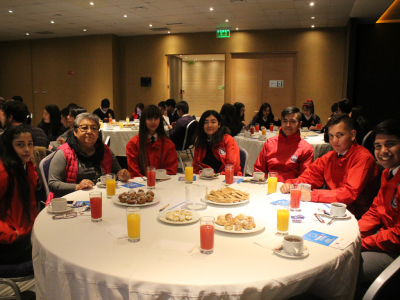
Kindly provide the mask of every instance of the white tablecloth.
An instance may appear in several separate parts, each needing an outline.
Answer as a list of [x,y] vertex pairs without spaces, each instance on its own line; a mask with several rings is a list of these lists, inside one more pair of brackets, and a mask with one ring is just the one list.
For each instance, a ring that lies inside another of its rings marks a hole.
[[109,130],[104,128],[100,129],[102,130],[102,135],[103,141],[104,143],[106,139],[109,135],[110,137],[110,148],[114,155],[119,156],[126,156],[126,146],[129,141],[132,137],[138,135],[139,133],[139,129],[137,125],[134,131],[130,128],[126,128],[120,129],[119,126],[113,126],[114,128],[113,130]]
[[[82,216],[72,219],[52,220],[51,216],[45,209],[37,217],[32,234],[33,254],[37,299],[143,299],[147,300],[174,299],[285,299],[308,290],[325,299],[352,299],[357,277],[360,248],[360,238],[357,222],[353,216],[348,220],[336,221],[330,226],[317,222],[290,225],[289,234],[303,235],[311,230],[315,230],[347,238],[354,242],[343,251],[314,243],[305,241],[311,255],[302,259],[291,259],[279,257],[270,250],[256,245],[254,241],[266,241],[272,248],[283,239],[276,235],[276,207],[270,204],[266,194],[267,186],[240,182],[240,187],[248,187],[251,194],[250,203],[233,206],[209,205],[205,211],[200,211],[200,215],[216,216],[230,212],[235,215],[241,212],[264,220],[266,224],[265,230],[251,234],[235,234],[216,231],[214,253],[210,255],[202,255],[197,247],[190,253],[161,249],[156,246],[160,240],[166,239],[199,244],[199,224],[185,225],[169,225],[158,220],[159,209],[169,202],[169,208],[184,201],[186,183],[177,181],[177,175],[170,180],[158,183],[154,191],[161,202],[157,205],[141,208],[141,242],[131,244],[125,239],[117,239],[105,230],[105,226],[116,224],[126,225],[125,207],[113,203],[104,197],[105,193],[103,188],[103,222],[92,223],[89,216]],[[71,200],[89,200],[89,191],[79,191],[65,196]],[[195,183],[210,186],[223,180],[207,181],[200,180]],[[116,192],[123,192],[126,188],[119,188]]]
[[[253,138],[241,136],[236,136],[233,138],[237,141],[238,146],[244,148],[248,153],[248,163],[247,167],[246,174],[252,175],[254,169],[254,165],[256,161],[258,156],[261,151],[265,141],[261,141],[256,138]],[[306,141],[311,144],[314,150],[314,160],[325,154],[329,151],[333,149],[329,143],[325,143],[323,139],[323,134],[318,134],[315,136],[307,137]],[[277,131],[272,132],[267,132],[267,139],[277,135]]]

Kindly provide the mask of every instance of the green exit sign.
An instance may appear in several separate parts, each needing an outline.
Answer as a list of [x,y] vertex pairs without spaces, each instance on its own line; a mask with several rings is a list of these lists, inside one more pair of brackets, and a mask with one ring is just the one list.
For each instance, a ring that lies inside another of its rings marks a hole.
[[217,38],[230,38],[230,30],[217,30],[216,35]]

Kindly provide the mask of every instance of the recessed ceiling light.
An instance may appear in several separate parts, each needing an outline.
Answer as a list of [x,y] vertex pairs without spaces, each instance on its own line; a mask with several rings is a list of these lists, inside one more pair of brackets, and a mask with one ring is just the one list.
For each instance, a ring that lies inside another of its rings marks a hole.
[[239,28],[236,28],[236,30],[239,30]]
[[186,56],[185,58],[187,58]]
[[26,33],[27,36],[29,36],[29,33]]
[[11,10],[7,11],[10,13],[13,13],[13,11]]
[[170,33],[170,31],[167,32]]
[[52,19],[51,23],[54,24],[54,21]]
[[312,2],[311,1],[310,6],[314,6],[314,2]]
[[212,61],[214,60],[213,58]]
[[182,55],[179,56],[182,57]]
[[84,29],[82,30],[85,32],[88,30]]
[[214,8],[210,7],[210,11],[213,11],[213,9]]
[[150,27],[152,27],[152,24],[149,24]]
[[226,18],[225,22],[229,22],[228,18],[227,20]]
[[311,17],[311,19],[315,19],[315,17]]
[[316,26],[313,25],[310,27],[314,28]]
[[93,2],[89,2],[91,3],[89,4],[93,6],[95,4]]
[[127,18],[127,15],[124,15],[125,18]]

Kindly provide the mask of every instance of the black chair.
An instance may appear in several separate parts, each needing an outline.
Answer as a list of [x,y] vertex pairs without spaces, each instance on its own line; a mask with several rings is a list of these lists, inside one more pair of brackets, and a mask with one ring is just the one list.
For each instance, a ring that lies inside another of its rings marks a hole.
[[372,131],[369,131],[365,136],[362,142],[362,146],[369,150],[374,157],[374,139],[375,139],[374,135]]
[[33,264],[32,260],[20,263],[4,265],[0,265],[0,285],[4,284],[8,286],[13,290],[15,296],[0,296],[0,299],[13,299],[17,300],[30,299],[35,299],[35,293],[31,291],[26,291],[22,292],[16,282],[22,282],[27,281],[34,278]]
[[240,164],[241,168],[242,176],[245,176],[246,174],[247,167],[248,161],[248,152],[243,148],[239,147],[240,153]]
[[184,140],[182,147],[176,147],[178,157],[180,161],[182,168],[184,171],[184,167],[182,159],[180,153],[185,153],[189,158],[190,156],[192,160],[193,158],[193,154],[192,150],[193,148],[192,139],[196,130],[198,122],[197,120],[192,120],[186,127],[185,135]]

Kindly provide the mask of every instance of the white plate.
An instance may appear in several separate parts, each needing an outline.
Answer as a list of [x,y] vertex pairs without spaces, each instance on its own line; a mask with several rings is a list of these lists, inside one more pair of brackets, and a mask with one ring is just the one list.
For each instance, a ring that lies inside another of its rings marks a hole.
[[157,218],[161,221],[169,224],[182,225],[191,224],[195,223],[199,220],[200,216],[197,212],[191,211],[192,213],[192,220],[181,222],[176,222],[166,219],[166,215],[168,211],[164,211],[160,213],[159,214]]
[[[351,219],[351,215],[349,214],[345,214],[344,216],[338,217],[334,217],[336,220],[340,220],[343,219],[341,220]],[[325,217],[332,219],[333,217],[333,216],[328,215],[324,214],[319,214],[320,216]]]
[[122,203],[118,198],[119,194],[117,195],[115,195],[112,199],[113,203],[114,203],[118,205],[124,206],[137,207],[148,206],[156,204],[158,204],[160,201],[157,196],[156,194],[155,197],[152,202],[147,202],[143,204],[134,204]]
[[211,204],[219,205],[224,206],[231,206],[235,205],[244,204],[249,202],[249,199],[239,202],[231,203],[222,203],[216,202],[209,200],[207,200],[205,201]]
[[[215,202],[211,200],[205,199],[205,201],[211,204],[219,205],[224,206],[230,206],[242,204],[246,203],[247,204],[248,203],[250,199],[245,200],[240,202],[229,203],[225,203]],[[250,189],[246,187],[240,186],[238,184],[234,184],[229,186],[229,187],[243,192],[245,192],[250,194]],[[209,190],[218,190],[222,188],[226,188],[228,186],[222,185],[217,185],[213,186],[207,187],[207,192],[209,192]]]
[[[98,188],[106,188],[106,185],[105,184],[101,184],[101,182],[97,182],[96,185]],[[116,183],[116,188],[119,187],[119,184],[117,180]]]
[[232,230],[226,230],[224,227],[224,225],[221,225],[215,224],[215,230],[223,232],[231,233],[236,234],[245,234],[254,233],[263,230],[265,227],[265,221],[258,218],[253,218],[255,219],[255,223],[257,227],[250,230],[243,229],[240,231],[235,231],[234,229],[234,225]]
[[67,210],[59,211],[54,211],[53,212],[52,207],[53,206],[49,205],[47,207],[47,212],[53,214],[61,214],[70,212],[75,208],[71,207],[68,207]]
[[198,177],[203,180],[213,180],[218,178],[219,176],[220,175],[215,175],[212,177],[206,177],[199,175]]
[[157,178],[156,176],[156,180],[164,180],[162,181],[167,180],[171,179],[171,176],[170,175],[166,175],[166,178]]
[[301,259],[306,257],[309,256],[309,251],[308,249],[304,244],[303,248],[303,252],[302,254],[297,256],[295,255],[290,254],[284,251],[283,248],[282,244],[280,244],[275,247],[274,246],[273,252],[279,256],[280,256],[287,258],[296,259]]
[[252,176],[251,178],[248,179],[253,183],[258,184],[267,184],[268,179],[264,180],[266,181],[260,181],[262,182],[254,180]]

